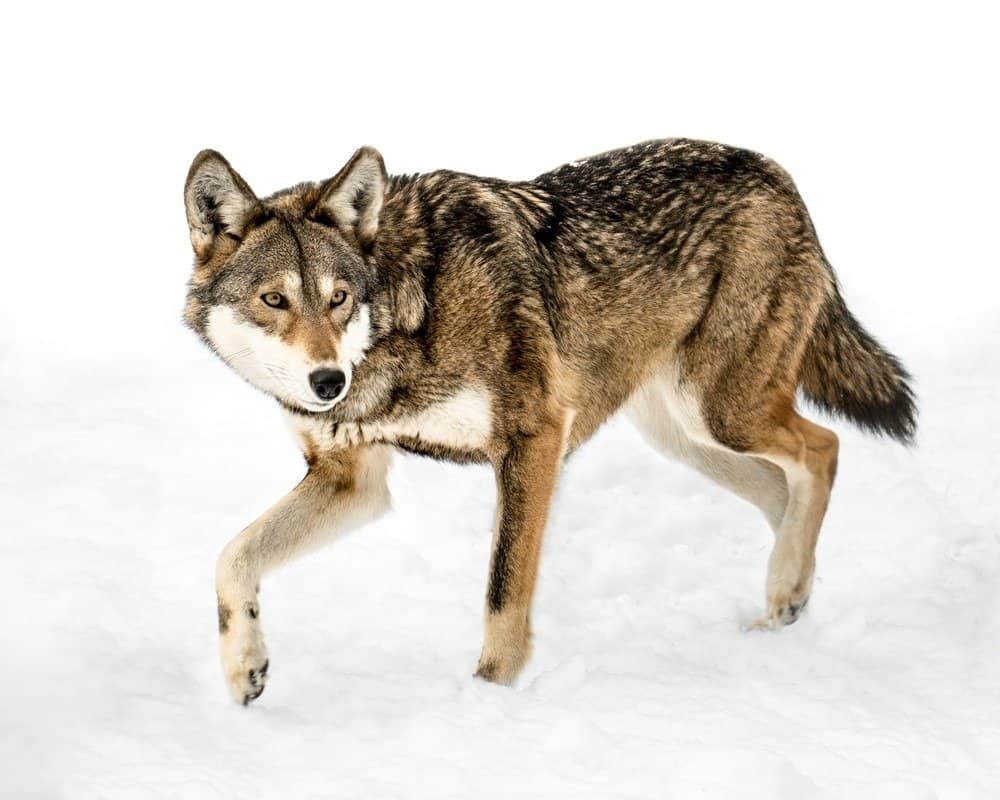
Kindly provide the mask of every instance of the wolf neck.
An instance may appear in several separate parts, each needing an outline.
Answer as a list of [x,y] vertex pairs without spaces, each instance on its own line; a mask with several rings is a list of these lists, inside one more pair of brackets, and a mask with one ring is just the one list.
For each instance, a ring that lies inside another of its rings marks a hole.
[[425,325],[427,310],[427,288],[432,280],[436,265],[437,249],[432,243],[427,223],[426,197],[419,191],[419,186],[428,176],[394,176],[390,180],[372,256],[378,281],[377,317],[374,332],[379,339],[395,334],[410,335],[418,334]]

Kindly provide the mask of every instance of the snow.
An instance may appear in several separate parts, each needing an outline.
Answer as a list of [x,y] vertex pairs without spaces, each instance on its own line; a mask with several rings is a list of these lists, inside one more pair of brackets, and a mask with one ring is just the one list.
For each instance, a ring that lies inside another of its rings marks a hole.
[[[789,4],[783,12],[696,4],[633,8],[624,2],[610,15],[575,7],[572,38],[554,5],[435,15],[421,3],[377,14],[359,5],[266,13],[178,3],[168,9],[18,6],[0,54],[6,85],[0,216],[5,222],[0,311],[0,798],[641,798],[953,800],[1000,798],[1000,325],[996,249],[996,155],[994,27],[975,13],[844,5],[835,16]],[[665,134],[702,137],[757,148],[787,166],[803,193],[853,312],[913,370],[921,404],[919,445],[911,451],[831,422],[842,438],[840,471],[820,544],[814,597],[799,623],[775,633],[744,632],[740,626],[760,614],[771,533],[755,509],[649,449],[624,419],[613,419],[565,468],[546,536],[534,614],[535,654],[512,690],[475,681],[495,487],[489,470],[399,456],[391,473],[394,512],[263,581],[260,614],[272,659],[267,691],[248,709],[231,703],[218,665],[213,566],[224,543],[298,481],[305,467],[276,408],[213,358],[178,322],[191,258],[180,190],[191,158],[203,147],[218,147],[259,192],[334,173],[361,143],[377,144],[394,174],[441,168],[523,178],[579,156]]]
[[261,610],[273,662],[267,691],[250,709],[231,705],[217,664],[213,561],[224,542],[298,479],[303,466],[276,412],[179,330],[172,351],[153,372],[142,362],[61,367],[59,385],[84,388],[52,398],[44,370],[5,362],[4,385],[19,375],[25,393],[6,397],[0,425],[5,527],[3,596],[4,784],[13,796],[130,798],[147,796],[500,797],[670,797],[995,797],[1000,787],[1000,639],[999,436],[992,373],[978,379],[975,364],[998,363],[994,344],[958,370],[915,358],[923,407],[921,445],[912,452],[844,428],[840,476],[819,548],[819,574],[809,610],[798,623],[777,633],[745,633],[739,625],[759,613],[770,532],[756,510],[649,449],[625,420],[615,420],[573,458],[564,473],[545,546],[536,603],[534,656],[515,690],[474,681],[494,490],[489,470],[399,456],[391,477],[395,509],[385,519],[264,580]]

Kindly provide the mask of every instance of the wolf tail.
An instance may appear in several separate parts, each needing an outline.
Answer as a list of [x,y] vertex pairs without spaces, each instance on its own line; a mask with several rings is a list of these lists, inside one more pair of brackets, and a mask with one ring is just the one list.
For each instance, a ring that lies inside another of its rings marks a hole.
[[915,437],[917,411],[914,394],[908,383],[910,377],[898,359],[883,348],[860,324],[848,309],[838,290],[834,292],[820,313],[805,352],[800,378],[801,387],[806,397],[822,408],[851,420],[864,430],[879,435],[886,435],[910,445]]

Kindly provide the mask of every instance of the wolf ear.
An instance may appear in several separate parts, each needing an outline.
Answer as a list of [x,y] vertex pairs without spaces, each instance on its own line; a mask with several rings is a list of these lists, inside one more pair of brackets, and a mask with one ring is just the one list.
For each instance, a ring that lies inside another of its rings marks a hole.
[[361,147],[337,174],[320,187],[319,196],[313,211],[314,218],[331,222],[343,231],[352,231],[363,248],[369,248],[374,240],[388,182],[388,178],[382,157],[373,147]]
[[242,177],[233,169],[222,155],[212,150],[204,150],[197,155],[191,165],[185,185],[185,204],[192,245],[198,257],[204,259],[209,256],[218,236],[226,234],[240,239],[251,215],[260,205],[259,201]]

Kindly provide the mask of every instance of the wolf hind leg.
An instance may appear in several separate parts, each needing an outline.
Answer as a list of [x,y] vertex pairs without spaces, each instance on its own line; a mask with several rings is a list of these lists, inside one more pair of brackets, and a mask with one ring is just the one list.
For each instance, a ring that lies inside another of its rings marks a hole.
[[704,444],[696,440],[685,430],[682,419],[671,414],[668,380],[651,380],[641,387],[628,405],[628,415],[641,434],[655,449],[688,464],[716,483],[756,506],[764,515],[773,531],[779,530],[788,503],[788,492],[784,470],[767,460],[729,450],[716,443]]
[[[765,615],[750,627],[775,628],[795,621],[808,601],[815,567],[815,550],[836,472],[839,445],[835,433],[805,419],[794,410],[793,392],[777,392],[752,404],[714,396],[708,404],[698,398],[693,387],[682,382],[672,368],[642,387],[633,399],[628,410],[642,432],[659,447],[676,456],[759,507],[770,522],[776,538],[768,563]],[[725,413],[726,405],[737,408],[739,413]],[[706,407],[712,409],[706,416],[701,409]]]
[[788,508],[776,533],[775,543],[768,564],[766,591],[767,606],[765,615],[750,626],[756,629],[770,629],[794,622],[808,601],[815,569],[815,551],[836,473],[839,448],[838,438],[833,432],[806,419],[792,410],[784,423],[773,427],[758,445],[761,456],[782,469],[786,476],[789,492]]

